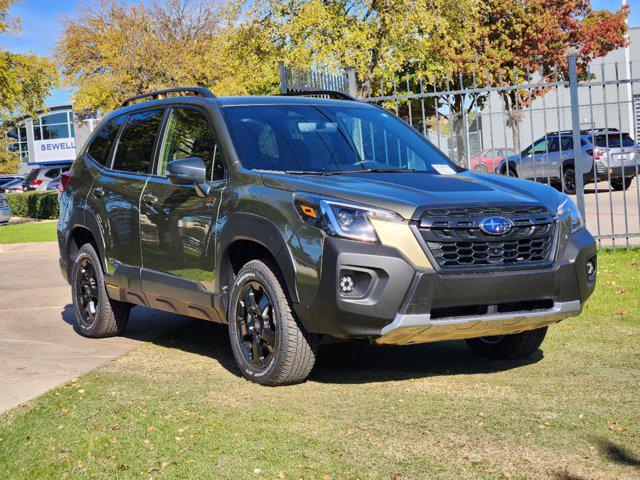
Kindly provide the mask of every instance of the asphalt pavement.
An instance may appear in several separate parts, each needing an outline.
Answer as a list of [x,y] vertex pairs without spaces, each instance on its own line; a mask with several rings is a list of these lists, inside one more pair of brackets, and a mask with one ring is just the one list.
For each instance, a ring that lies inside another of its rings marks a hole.
[[61,384],[110,361],[135,347],[191,320],[185,317],[138,307],[133,309],[128,326],[121,337],[102,339],[88,339],[77,334],[73,328],[73,313],[71,307],[71,289],[60,274],[58,263],[58,248],[56,243],[36,243],[15,245],[0,245],[0,412],[10,409]]

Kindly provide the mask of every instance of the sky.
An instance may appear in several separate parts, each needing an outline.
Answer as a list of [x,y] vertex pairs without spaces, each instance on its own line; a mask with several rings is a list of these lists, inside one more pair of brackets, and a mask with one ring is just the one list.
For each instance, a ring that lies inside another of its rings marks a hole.
[[[61,21],[64,15],[73,16],[78,0],[23,0],[12,6],[10,13],[12,17],[18,17],[22,19],[22,31],[14,35],[0,35],[0,48],[17,53],[24,53],[31,52],[47,56],[51,55],[57,37],[61,28]],[[47,107],[70,103],[70,92],[63,89],[57,89],[47,100]],[[631,14],[629,23],[631,27],[640,27],[640,0],[627,0],[631,7]],[[621,4],[621,0],[592,0],[593,8],[616,10]]]

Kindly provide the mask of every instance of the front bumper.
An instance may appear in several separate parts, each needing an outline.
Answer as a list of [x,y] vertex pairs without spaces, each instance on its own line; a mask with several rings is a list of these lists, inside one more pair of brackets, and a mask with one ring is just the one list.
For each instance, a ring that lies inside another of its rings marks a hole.
[[[371,339],[377,343],[403,344],[515,333],[542,327],[580,313],[583,304],[595,289],[595,280],[589,281],[586,272],[586,261],[595,258],[597,253],[595,241],[586,229],[569,236],[551,267],[521,270],[483,271],[472,273],[442,273],[432,269],[417,269],[396,249],[382,245],[373,245],[334,238],[326,238],[323,254],[323,272],[316,300],[310,305],[296,305],[296,311],[308,331],[346,338],[355,337]],[[339,289],[339,278],[346,272],[372,279],[354,295],[343,295]]]

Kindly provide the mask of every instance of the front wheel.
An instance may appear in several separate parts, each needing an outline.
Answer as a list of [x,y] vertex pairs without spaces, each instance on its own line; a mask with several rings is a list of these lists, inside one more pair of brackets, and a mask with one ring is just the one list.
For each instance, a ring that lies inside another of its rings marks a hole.
[[536,329],[515,334],[467,339],[466,342],[470,349],[483,356],[495,359],[520,359],[528,357],[538,350],[544,339],[547,331],[547,327]]
[[611,179],[610,183],[612,188],[616,191],[620,191],[627,190],[630,186],[632,182],[633,178],[629,177],[630,178],[619,178]]
[[239,272],[231,290],[228,314],[228,326],[232,350],[236,361],[244,377],[260,385],[273,386],[293,384],[305,381],[314,366],[319,336],[306,332],[303,326],[299,324],[293,312],[291,304],[284,291],[284,285],[277,267],[272,261],[266,259],[249,261]]

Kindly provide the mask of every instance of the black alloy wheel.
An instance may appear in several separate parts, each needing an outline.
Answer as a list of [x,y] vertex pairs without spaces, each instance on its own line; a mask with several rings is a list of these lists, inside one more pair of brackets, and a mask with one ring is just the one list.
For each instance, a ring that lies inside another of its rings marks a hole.
[[87,328],[94,324],[98,310],[99,300],[98,280],[96,274],[95,268],[92,264],[89,258],[83,258],[80,263],[79,267],[77,271],[76,286],[75,292],[77,305],[79,306],[80,320]]
[[277,347],[276,323],[272,302],[263,285],[256,281],[251,281],[244,286],[239,296],[236,307],[236,327],[242,353],[247,362],[259,369],[267,368],[272,360]]

